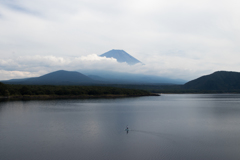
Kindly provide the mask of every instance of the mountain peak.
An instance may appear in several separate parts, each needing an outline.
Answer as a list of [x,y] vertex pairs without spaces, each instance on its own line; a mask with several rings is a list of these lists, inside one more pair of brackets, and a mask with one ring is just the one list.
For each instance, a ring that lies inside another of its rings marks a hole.
[[129,54],[123,50],[117,49],[113,49],[109,51],[99,56],[102,56],[100,57],[114,58],[119,62],[121,62],[119,63],[125,62],[130,65],[135,65],[133,64],[141,63],[141,62]]

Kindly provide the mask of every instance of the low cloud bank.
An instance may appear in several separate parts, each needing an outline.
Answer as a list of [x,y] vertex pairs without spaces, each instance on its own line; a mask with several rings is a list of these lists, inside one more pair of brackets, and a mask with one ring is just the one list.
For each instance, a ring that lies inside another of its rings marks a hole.
[[[116,59],[112,58],[101,57],[96,54],[92,54],[87,56],[71,57],[44,56],[37,55],[35,56],[21,56],[17,58],[13,59],[0,59],[0,80],[4,80],[20,78],[35,77],[40,76],[44,74],[58,70],[67,70],[71,71],[86,70],[101,70],[121,72],[141,74],[152,75],[171,78],[190,80],[204,74],[208,74],[217,70],[218,64],[214,65],[212,62],[206,63],[206,60],[194,59],[188,59],[183,57],[175,56],[166,56],[168,55],[158,56],[157,55],[153,58],[149,59],[146,58],[144,62],[145,65],[140,64],[133,65],[129,65],[126,63],[118,63]],[[225,70],[231,69],[230,64],[229,63],[229,67]],[[211,67],[211,70],[207,69]]]

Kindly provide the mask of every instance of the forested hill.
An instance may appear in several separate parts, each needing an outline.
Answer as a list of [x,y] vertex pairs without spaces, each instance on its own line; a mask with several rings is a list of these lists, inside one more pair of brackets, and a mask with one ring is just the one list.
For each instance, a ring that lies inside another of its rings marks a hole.
[[191,81],[187,82],[184,86],[185,89],[204,90],[218,90],[229,91],[240,90],[240,73],[238,72],[219,71],[217,71],[212,74],[204,76],[201,77]]
[[16,79],[4,81],[1,81],[6,84],[12,84],[31,85],[79,85],[99,83],[99,82],[93,80],[85,75],[75,71],[68,71],[61,70],[53,72],[52,72],[39,77],[30,78],[22,79]]

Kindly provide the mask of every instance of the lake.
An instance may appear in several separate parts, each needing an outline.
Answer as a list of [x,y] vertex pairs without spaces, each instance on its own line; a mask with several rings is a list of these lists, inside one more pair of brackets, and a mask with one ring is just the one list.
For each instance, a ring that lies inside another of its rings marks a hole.
[[[75,160],[120,160],[124,159],[145,160],[210,160],[240,160],[240,94],[164,94],[158,97],[146,97],[103,99],[55,100],[8,101],[0,102],[0,160],[64,160],[68,159]],[[129,129],[128,133],[124,130],[128,124]]]

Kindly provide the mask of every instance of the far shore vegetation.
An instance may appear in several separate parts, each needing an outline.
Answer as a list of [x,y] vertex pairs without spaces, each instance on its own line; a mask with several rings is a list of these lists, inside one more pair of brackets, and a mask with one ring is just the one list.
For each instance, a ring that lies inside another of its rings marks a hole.
[[131,89],[114,87],[110,86],[65,86],[43,85],[16,85],[4,84],[0,82],[0,97],[3,98],[28,98],[30,99],[39,98],[82,98],[87,97],[85,98],[92,97],[121,97],[142,96],[147,96],[156,95],[158,94],[153,94],[148,91],[136,89]]
[[117,84],[113,85],[111,84],[107,85],[83,86],[70,86],[61,85],[57,86],[53,85],[22,85],[4,84],[0,82],[0,98],[21,99],[21,98],[32,99],[49,99],[54,98],[52,99],[59,98],[83,98],[100,97],[98,98],[105,97],[123,97],[146,96],[156,96],[162,93],[171,94],[194,94],[227,93],[240,93],[240,89],[222,90],[213,90],[187,89],[182,85],[161,85],[157,84],[153,85],[145,85],[123,84]]
[[[114,87],[124,88],[133,89],[138,89],[148,91],[152,93],[164,93],[169,94],[167,93],[178,94],[203,94],[220,93],[240,93],[240,89],[225,89],[227,88],[221,89],[215,89],[217,90],[211,89],[189,89],[187,88],[183,85],[173,85],[169,84],[165,85],[161,84],[156,84],[148,85],[150,84],[144,85],[131,85],[125,84],[127,85],[120,84],[118,85],[114,85]],[[108,85],[111,86],[113,85]]]

